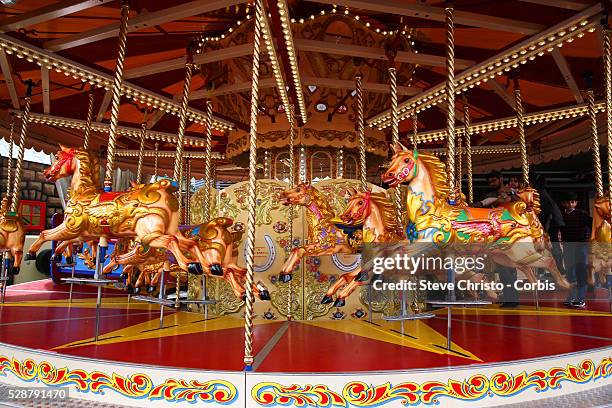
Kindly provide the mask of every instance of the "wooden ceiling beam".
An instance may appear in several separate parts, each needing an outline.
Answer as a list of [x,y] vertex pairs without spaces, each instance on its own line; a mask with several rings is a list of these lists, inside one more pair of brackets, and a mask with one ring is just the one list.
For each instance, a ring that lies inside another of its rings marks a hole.
[[[236,93],[249,91],[251,88],[251,81],[246,81],[222,86],[213,90],[208,90],[204,89],[191,92],[190,96],[190,100],[203,99]],[[302,77],[303,86],[313,85],[320,87],[336,89],[355,90],[355,82],[348,80],[341,80],[330,78],[308,77]],[[373,93],[390,94],[389,84],[370,82],[363,82],[363,87],[364,91]],[[398,86],[398,94],[411,96],[418,93],[422,90],[416,87]],[[259,81],[259,89],[273,88],[277,87],[274,78],[265,78]]]
[[97,122],[101,122],[109,107],[112,97],[112,91],[108,89],[105,93],[97,114],[96,119]]
[[41,68],[41,78],[43,101],[43,110],[45,114],[50,114],[50,88],[49,69],[43,65]]
[[5,32],[16,31],[23,28],[55,19],[84,10],[111,2],[113,0],[64,0],[20,14],[8,18],[3,21],[0,26],[0,32]]
[[[348,56],[380,60],[388,60],[385,50],[381,48],[367,47],[349,44],[337,43],[315,40],[295,39],[295,44],[298,49],[302,51],[306,51]],[[445,57],[404,51],[398,51],[396,58],[396,62],[403,63],[411,63],[426,66],[431,66],[444,67],[446,62]],[[455,64],[456,68],[461,69],[471,66],[476,62],[463,59],[455,59]]]
[[[152,12],[142,13],[130,19],[128,25],[128,32],[132,32],[173,21],[187,17],[191,17],[242,3],[242,0],[208,0],[206,1],[197,0]],[[119,32],[119,22],[110,24],[89,30],[76,34],[54,40],[49,41],[45,43],[45,48],[54,51],[59,51],[68,49],[117,36]]]
[[583,103],[584,101],[583,97],[577,84],[571,72],[567,62],[564,56],[563,56],[558,48],[555,48],[552,52],[552,56],[560,71],[571,92],[575,99],[579,103]]
[[[249,43],[210,51],[206,51],[200,54],[194,55],[194,63],[199,64],[206,64],[251,55],[253,51],[253,44]],[[184,68],[186,61],[185,57],[181,57],[152,64],[127,70],[126,69],[125,76],[126,79],[136,78],[156,74]]]
[[[336,5],[348,7],[352,9],[358,9],[374,11],[378,13],[384,13],[442,22],[445,22],[445,12],[444,8],[431,6],[417,2],[408,2],[400,0],[308,0],[306,1],[332,5]],[[455,24],[467,25],[467,26],[484,28],[501,31],[519,33],[529,35],[537,33],[546,27],[538,24],[511,19],[491,16],[475,13],[455,10]]]
[[519,1],[540,5],[554,7],[572,10],[576,11],[580,11],[586,9],[590,5],[580,1],[564,0],[521,0]]
[[496,94],[514,110],[515,108],[515,103],[514,96],[509,93],[507,89],[503,86],[495,79],[490,79],[492,80],[487,81],[487,85],[489,85]]
[[7,86],[12,103],[14,109],[20,109],[20,105],[16,90],[15,85],[13,78],[13,73],[12,68],[9,62],[6,54],[4,50],[0,48],[0,67],[4,77],[5,82]]

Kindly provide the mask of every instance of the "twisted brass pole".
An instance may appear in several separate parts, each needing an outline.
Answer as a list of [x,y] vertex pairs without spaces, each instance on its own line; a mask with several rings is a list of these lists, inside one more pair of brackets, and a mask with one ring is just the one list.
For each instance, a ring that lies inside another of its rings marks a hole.
[[412,119],[413,124],[412,143],[413,149],[417,150],[418,143],[418,139],[417,141],[418,135],[418,119],[417,115],[416,110],[413,110]]
[[462,157],[463,153],[462,148],[462,139],[461,135],[456,135],[456,147],[457,151],[456,166],[456,181],[457,197],[461,197],[462,189]]
[[[446,63],[447,77],[446,90],[448,107],[447,116],[447,147],[448,151],[447,158],[447,174],[452,175],[455,171],[455,159],[456,155],[455,148],[455,98],[454,57],[454,9],[452,3],[448,3],[445,9],[445,17],[447,32],[447,56]],[[449,177],[450,200],[454,201],[456,192],[455,181],[455,177]]]
[[10,206],[10,213],[16,213],[18,209],[20,190],[21,192],[21,182],[25,148],[25,140],[29,123],[31,99],[31,89],[32,83],[29,82],[25,99],[25,103],[22,118],[22,124],[18,144],[18,155],[15,169],[14,182],[12,190],[12,196]]
[[184,136],[185,132],[190,89],[190,85],[194,67],[192,59],[192,54],[188,51],[187,62],[185,68],[185,74],[181,105],[179,112],[179,124],[178,128],[176,150],[174,164],[173,179],[177,181],[179,185],[178,196],[179,208],[179,212],[181,211],[182,203],[182,190],[180,187],[182,183],[183,171]]
[[203,206],[204,222],[210,221],[211,217],[211,194],[210,190],[211,186],[210,180],[211,182],[212,140],[212,102],[209,100],[206,101],[205,122],[205,147],[204,170],[205,190],[203,200]]
[[[290,135],[289,159],[290,167],[290,188],[293,189],[295,182],[295,157],[294,153],[295,135],[295,109],[294,105],[289,106],[290,125],[289,129]],[[289,251],[293,251],[293,232],[294,225],[293,221],[295,208],[292,204],[289,209],[289,224],[290,236]],[[293,290],[292,280],[289,280],[288,285],[288,300],[287,319],[292,320]]]
[[587,89],[587,96],[588,110],[591,126],[592,148],[595,174],[596,196],[597,198],[601,198],[604,194],[602,168],[599,147],[597,120],[595,106],[595,98],[593,89]]
[[357,110],[356,114],[358,138],[359,142],[359,174],[361,187],[363,191],[367,191],[367,170],[366,157],[365,134],[364,123],[363,100],[362,75],[357,75],[355,79],[356,85],[356,98]]
[[138,184],[142,183],[141,176],[142,178],[143,156],[145,144],[145,138],[147,125],[146,118],[147,114],[147,110],[145,110],[141,127],[140,141],[138,161],[137,167],[136,182]]
[[[392,138],[391,143],[395,146],[399,146],[399,126],[398,105],[397,78],[395,66],[391,66],[388,70],[390,86],[391,123],[391,134]],[[393,199],[395,210],[396,218],[399,224],[400,225],[404,225],[402,218],[401,191],[399,185],[393,189]]]
[[529,161],[526,142],[526,137],[524,125],[524,109],[522,104],[522,100],[520,86],[517,75],[514,79],[515,108],[517,119],[517,127],[519,135],[520,152],[521,156],[522,177],[524,186],[529,186]]
[[93,117],[94,97],[93,88],[88,94],[88,108],[86,120],[86,125],[84,135],[83,149],[86,150],[88,149],[89,142],[91,131]]
[[253,362],[252,348],[253,334],[254,292],[253,294],[254,276],[255,219],[256,211],[256,175],[257,153],[257,122],[259,98],[260,51],[263,19],[266,18],[263,7],[263,0],[255,0],[255,23],[253,45],[254,43],[252,75],[249,153],[249,173],[247,209],[248,207],[247,234],[245,248],[245,259],[247,272],[246,277],[245,335],[244,363],[246,370],[251,370]]
[[107,159],[105,171],[104,186],[105,191],[112,191],[112,182],[118,125],[121,95],[121,89],[123,80],[124,68],[124,63],[126,50],[127,30],[129,14],[129,2],[125,0],[121,1],[121,17],[118,41],[118,50],[114,80],[112,88],[112,96],[111,115],[109,127],[109,135],[107,151]]
[[464,122],[465,130],[466,164],[467,177],[468,197],[468,203],[471,204],[473,203],[473,186],[472,163],[472,158],[471,135],[471,119],[469,113],[469,107],[466,102],[464,106]]
[[608,159],[608,185],[610,204],[612,207],[612,43],[611,38],[612,32],[609,26],[606,24],[603,30],[604,65],[605,77],[605,91],[606,107],[607,129]]
[[10,129],[9,134],[9,146],[8,150],[7,173],[7,180],[5,196],[8,201],[12,195],[12,189],[13,185],[12,181],[12,167],[13,165],[12,160],[14,140],[15,115],[11,115]]
[[154,182],[157,182],[158,178],[158,165],[159,143],[157,142],[155,142],[154,149],[155,153],[154,154]]
[[191,224],[191,211],[190,207],[191,189],[191,160],[188,158],[185,159],[186,175],[186,199],[185,218],[186,224],[189,225]]

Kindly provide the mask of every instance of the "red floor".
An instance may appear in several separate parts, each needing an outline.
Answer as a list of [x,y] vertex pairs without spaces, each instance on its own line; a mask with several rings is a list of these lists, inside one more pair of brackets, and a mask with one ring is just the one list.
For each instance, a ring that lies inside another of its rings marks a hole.
[[[589,303],[589,310],[581,311],[567,309],[552,301],[542,302],[540,312],[529,306],[522,306],[517,310],[503,310],[495,306],[484,309],[456,309],[453,314],[452,351],[445,350],[447,325],[445,312],[441,310],[436,318],[425,321],[407,323],[402,335],[400,325],[377,321],[372,324],[349,317],[340,321],[290,322],[279,321],[258,323],[254,329],[255,371],[312,372],[336,372],[390,370],[450,366],[515,360],[559,354],[612,345],[612,318],[605,300]],[[225,317],[204,321],[201,314],[166,310],[165,328],[159,329],[159,310],[156,306],[135,302],[127,303],[124,293],[111,290],[105,291],[101,313],[101,342],[91,342],[95,323],[95,288],[75,286],[74,303],[68,304],[67,285],[54,285],[48,280],[9,287],[6,304],[0,307],[0,342],[55,351],[59,353],[126,362],[217,370],[243,370],[244,331],[243,321],[237,317]]]

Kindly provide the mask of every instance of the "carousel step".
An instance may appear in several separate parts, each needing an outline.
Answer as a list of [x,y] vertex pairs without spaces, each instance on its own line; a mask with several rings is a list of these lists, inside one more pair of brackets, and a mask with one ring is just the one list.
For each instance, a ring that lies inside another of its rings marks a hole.
[[195,304],[212,305],[217,303],[216,300],[190,300],[184,299],[186,300],[180,300],[180,303],[185,304]]
[[106,279],[84,278],[75,278],[69,277],[71,278],[62,278],[61,280],[66,283],[86,284],[95,285],[104,285],[111,284],[117,282],[114,280]]
[[171,307],[175,306],[175,302],[174,300],[164,299],[157,298],[143,295],[133,295],[130,299],[132,300],[145,302],[155,304]]
[[403,321],[416,320],[427,319],[435,317],[436,316],[432,313],[418,313],[418,314],[390,316],[383,317],[383,320],[388,321]]
[[450,307],[454,307],[477,306],[481,306],[490,305],[493,303],[490,301],[483,300],[461,301],[462,300],[454,301],[432,301],[434,300],[425,302],[433,306]]

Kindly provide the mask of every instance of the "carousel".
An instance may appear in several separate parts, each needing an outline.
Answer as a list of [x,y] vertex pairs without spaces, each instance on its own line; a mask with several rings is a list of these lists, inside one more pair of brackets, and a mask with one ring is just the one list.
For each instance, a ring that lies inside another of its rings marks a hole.
[[[575,399],[580,407],[610,403],[612,377],[612,264],[610,207],[612,202],[612,38],[608,2],[524,0],[484,2],[313,0],[265,0],[63,1],[3,0],[0,10],[0,133],[9,159],[3,161],[0,219],[0,387],[56,391],[41,395],[50,406],[90,403],[131,406],[294,407],[500,406],[538,400],[542,406]],[[542,166],[575,160],[588,156],[589,173],[580,180],[592,222],[589,242],[584,243],[589,291],[586,309],[563,305],[577,283],[558,256],[558,243],[544,215],[552,212],[548,192],[535,179]],[[511,171],[515,185],[508,200],[484,207],[477,192],[484,176],[493,171]],[[40,185],[46,195],[32,195],[43,203],[61,202],[33,237],[32,226],[42,215],[30,193]],[[33,266],[49,270],[49,278],[12,284]],[[52,158],[39,170],[25,158],[31,148]],[[443,256],[452,263],[425,268],[426,259]],[[518,284],[516,303],[506,299],[506,286]],[[517,272],[510,284],[499,269]],[[468,267],[469,258],[483,261]]]

